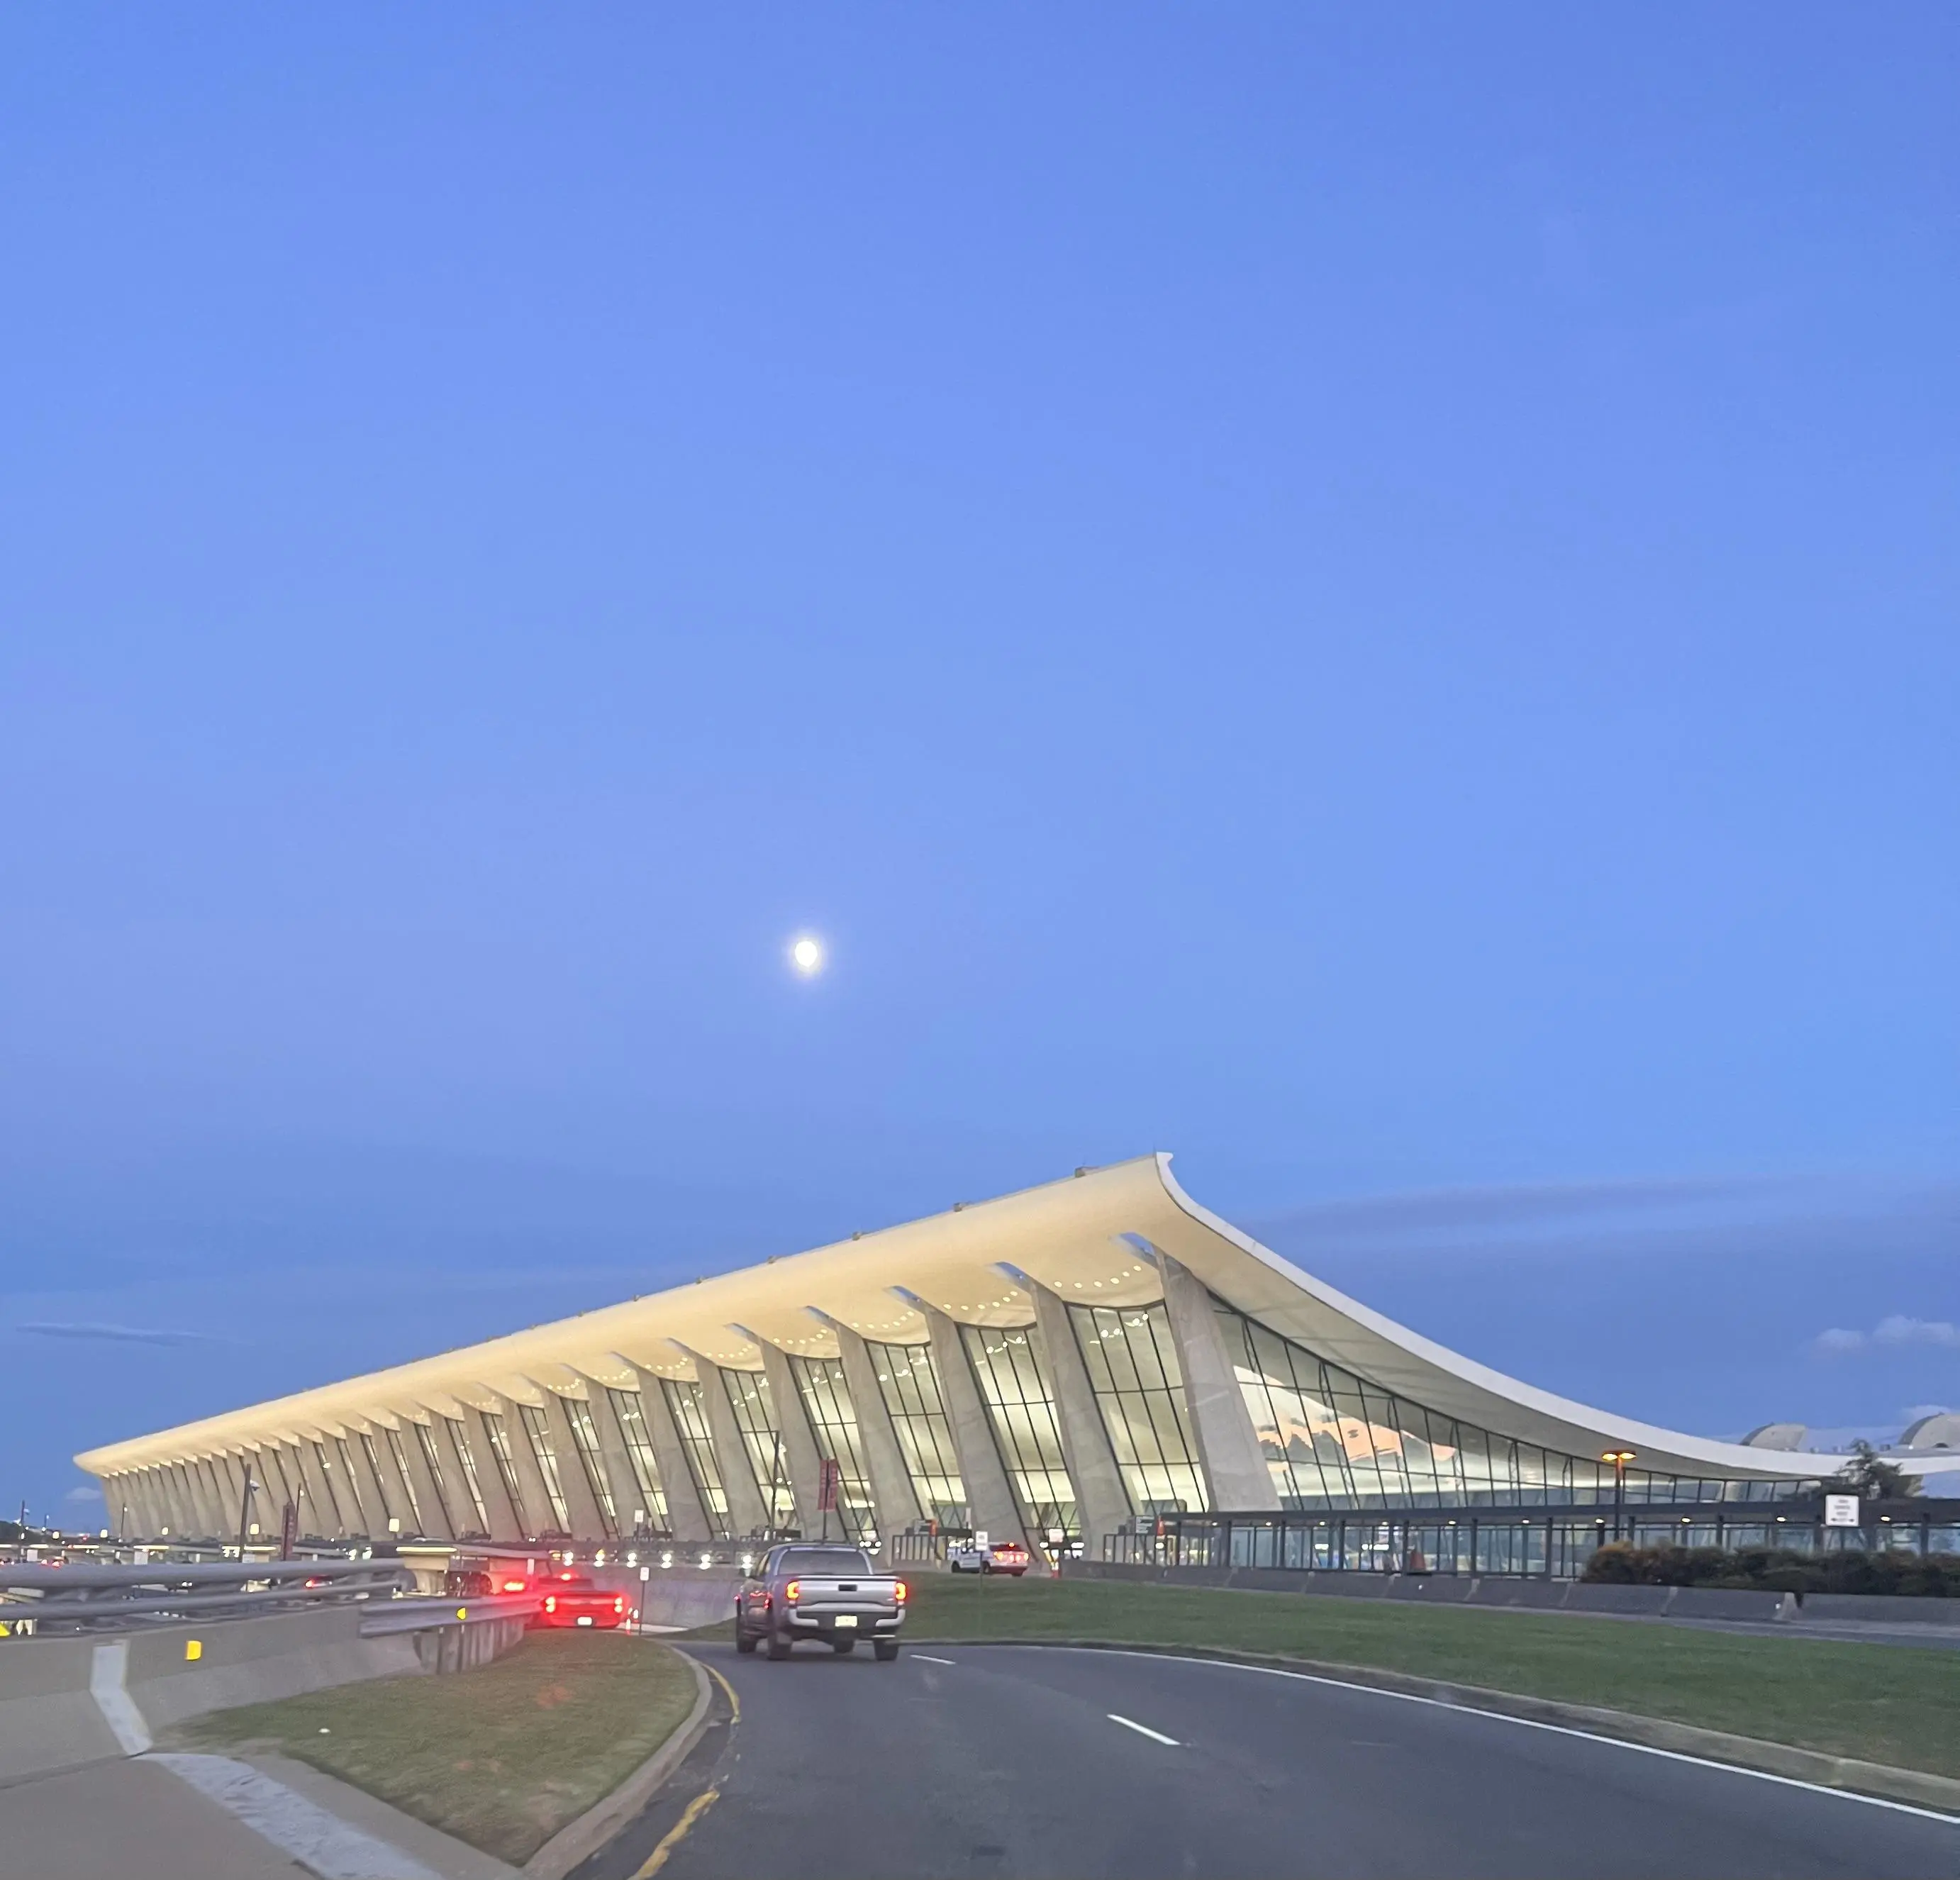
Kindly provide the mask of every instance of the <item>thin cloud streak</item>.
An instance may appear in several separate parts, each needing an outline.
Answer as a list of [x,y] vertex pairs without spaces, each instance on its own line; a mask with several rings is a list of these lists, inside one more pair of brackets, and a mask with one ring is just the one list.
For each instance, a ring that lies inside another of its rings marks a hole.
[[69,1340],[141,1344],[168,1347],[217,1342],[207,1334],[158,1328],[133,1328],[113,1325],[43,1322],[22,1324],[15,1328],[21,1333],[33,1336]]

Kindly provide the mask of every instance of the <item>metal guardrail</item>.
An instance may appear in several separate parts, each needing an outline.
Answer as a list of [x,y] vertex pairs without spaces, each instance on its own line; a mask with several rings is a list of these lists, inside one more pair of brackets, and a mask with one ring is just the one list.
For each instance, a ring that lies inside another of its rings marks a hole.
[[10,1636],[26,1636],[48,1627],[62,1631],[106,1630],[183,1614],[215,1618],[234,1617],[353,1601],[392,1600],[396,1592],[413,1585],[412,1572],[399,1562],[383,1560],[354,1562],[288,1561],[234,1563],[161,1563],[138,1567],[21,1565],[0,1567],[0,1627]]
[[528,1618],[538,1611],[541,1594],[530,1593],[452,1600],[438,1598],[406,1598],[374,1601],[363,1614],[360,1627],[364,1637],[425,1630],[437,1626],[477,1624]]

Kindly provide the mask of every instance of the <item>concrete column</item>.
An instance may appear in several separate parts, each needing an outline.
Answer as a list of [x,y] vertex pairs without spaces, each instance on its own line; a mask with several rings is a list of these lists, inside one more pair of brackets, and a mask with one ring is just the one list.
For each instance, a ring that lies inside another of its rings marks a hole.
[[[441,1420],[425,1411],[419,1420],[406,1411],[397,1411],[395,1420],[402,1455],[395,1458],[393,1443],[383,1444],[384,1455],[399,1479],[405,1473],[407,1485],[413,1491],[414,1508],[412,1516],[425,1538],[451,1541],[476,1524],[466,1482],[460,1478],[460,1465],[445,1439]],[[425,1425],[438,1443],[438,1459],[443,1465],[444,1480],[439,1490],[417,1430]]]
[[1112,1444],[1064,1303],[1048,1288],[1035,1283],[1030,1286],[1036,1308],[1037,1359],[1053,1390],[1065,1465],[1077,1493],[1078,1516],[1087,1558],[1100,1559],[1102,1537],[1115,1533],[1133,1511],[1116,1462]]
[[609,1524],[590,1485],[563,1396],[555,1391],[545,1388],[546,1411],[560,1478],[570,1512],[570,1526],[575,1538],[602,1543],[616,1537],[616,1527]]
[[635,1532],[636,1509],[642,1513],[645,1526],[657,1526],[656,1511],[648,1505],[648,1497],[639,1484],[609,1390],[600,1381],[587,1377],[586,1399],[599,1439],[600,1463],[611,1490],[621,1538],[631,1540]]
[[[759,1340],[765,1375],[778,1420],[800,1528],[806,1540],[821,1532],[822,1525],[819,1509],[822,1457],[788,1354],[772,1343]],[[845,1534],[840,1513],[829,1523],[842,1538]]]
[[173,1538],[198,1538],[204,1525],[199,1500],[195,1491],[189,1465],[180,1461],[170,1465],[168,1474],[171,1491],[172,1514],[171,1528]]
[[875,1366],[865,1341],[851,1328],[829,1321],[837,1338],[862,1446],[881,1538],[884,1539],[921,1522],[924,1517],[915,1485],[875,1373]]
[[146,1468],[132,1471],[125,1478],[126,1499],[129,1507],[127,1531],[130,1538],[148,1541],[156,1537],[161,1519],[151,1471]]
[[915,1302],[928,1322],[934,1367],[961,1470],[974,1527],[985,1529],[991,1538],[1018,1539],[1046,1557],[1038,1537],[1027,1533],[994,1436],[989,1415],[970,1367],[956,1322],[936,1308]]
[[195,1531],[199,1538],[221,1538],[226,1520],[208,1468],[208,1458],[193,1458],[185,1467],[190,1501],[195,1516]]
[[751,1460],[718,1366],[698,1354],[692,1354],[700,1380],[707,1417],[728,1500],[731,1532],[735,1538],[762,1534],[768,1528],[768,1516]]
[[658,1375],[635,1366],[641,1404],[655,1453],[657,1464],[667,1503],[670,1531],[678,1541],[697,1541],[711,1539],[718,1533],[717,1519],[702,1500],[688,1465],[681,1437]]
[[[523,1513],[513,1505],[476,1405],[465,1404],[460,1435],[446,1418],[439,1418],[434,1426],[439,1444],[447,1443],[453,1449],[459,1443],[467,1444],[469,1455],[476,1465],[476,1480],[488,1512],[491,1538],[501,1541],[524,1541],[530,1531]],[[457,1490],[466,1505],[468,1499],[466,1484],[458,1480]],[[473,1509],[457,1513],[457,1519],[474,1519]],[[460,1453],[455,1464],[460,1473],[463,1465]]]
[[272,1446],[271,1455],[280,1472],[274,1478],[275,1493],[281,1497],[281,1521],[285,1506],[290,1502],[295,1509],[295,1519],[303,1528],[312,1512],[310,1492],[307,1488],[297,1447],[289,1442]]
[[130,1470],[110,1479],[104,1483],[105,1504],[112,1532],[118,1539],[148,1538],[147,1515],[143,1506],[140,1470]]
[[322,1538],[334,1538],[344,1532],[342,1521],[337,1513],[337,1503],[326,1482],[312,1437],[302,1435],[297,1445],[301,1475],[306,1493],[300,1509],[299,1527],[301,1535],[310,1533]]
[[242,1465],[250,1470],[252,1485],[251,1506],[247,1522],[257,1523],[260,1532],[256,1538],[248,1534],[248,1544],[252,1539],[275,1541],[279,1535],[283,1499],[276,1476],[272,1473],[271,1465],[261,1449],[247,1449]]
[[[398,1492],[390,1493],[390,1484],[380,1478],[381,1462],[377,1444],[371,1458],[368,1446],[374,1441],[372,1431],[350,1424],[345,1436],[351,1465],[358,1481],[359,1497],[369,1523],[367,1531],[371,1538],[386,1542],[393,1533],[407,1533],[412,1527]],[[399,1521],[400,1526],[391,1530],[390,1521]]]
[[522,1531],[527,1538],[536,1538],[557,1525],[557,1518],[517,1400],[499,1397],[498,1402],[510,1444],[513,1464],[529,1521]]
[[1156,1256],[1164,1289],[1168,1319],[1211,1509],[1230,1512],[1277,1511],[1281,1503],[1244,1398],[1208,1289],[1176,1260],[1159,1251]]
[[167,1527],[170,1532],[168,1538],[180,1538],[189,1532],[185,1513],[180,1504],[180,1491],[173,1465],[156,1465],[153,1474],[153,1490],[158,1500],[159,1519],[156,1532],[161,1538]]
[[247,1494],[247,1482],[241,1458],[228,1451],[215,1459],[214,1467],[220,1491],[228,1506],[226,1525],[219,1538],[236,1543],[243,1522]]

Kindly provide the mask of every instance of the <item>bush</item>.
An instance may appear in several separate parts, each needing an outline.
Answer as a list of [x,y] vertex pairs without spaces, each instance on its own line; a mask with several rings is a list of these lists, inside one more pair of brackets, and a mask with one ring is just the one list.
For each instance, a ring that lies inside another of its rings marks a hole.
[[1644,1548],[1613,1542],[1595,1552],[1582,1578],[1592,1583],[1720,1587],[1806,1592],[1878,1594],[1960,1598],[1960,1557],[1894,1553],[1834,1552],[1812,1555],[1766,1548],[1730,1550],[1662,1546]]

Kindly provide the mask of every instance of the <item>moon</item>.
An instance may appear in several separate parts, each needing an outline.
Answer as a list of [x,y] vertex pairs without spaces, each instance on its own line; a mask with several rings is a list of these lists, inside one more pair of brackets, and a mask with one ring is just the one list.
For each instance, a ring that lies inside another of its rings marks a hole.
[[822,969],[825,959],[824,948],[817,940],[808,934],[797,938],[790,948],[791,960],[796,970],[804,977],[813,977]]

